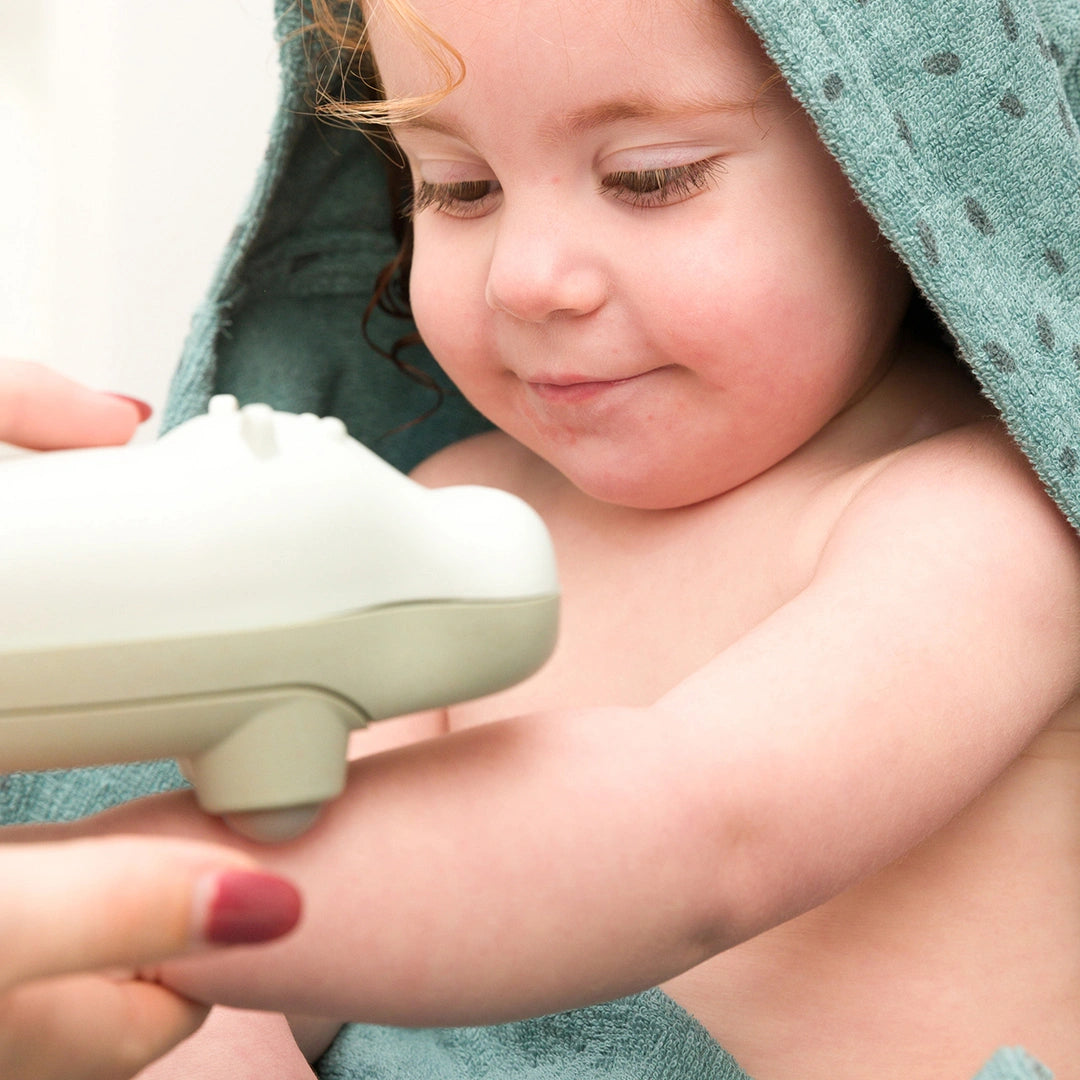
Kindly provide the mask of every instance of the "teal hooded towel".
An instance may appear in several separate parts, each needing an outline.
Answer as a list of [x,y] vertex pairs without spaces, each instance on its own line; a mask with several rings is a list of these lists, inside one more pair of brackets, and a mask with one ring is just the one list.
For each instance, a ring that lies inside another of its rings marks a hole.
[[[736,0],[853,183],[1063,512],[1080,529],[1080,3],[1076,0]],[[362,316],[379,271],[396,251],[390,197],[378,155],[358,132],[322,126],[313,119],[300,7],[289,0],[279,0],[282,100],[250,202],[194,322],[171,389],[166,428],[204,410],[210,395],[224,391],[283,409],[341,416],[353,434],[405,470],[440,447],[485,426],[419,346],[404,353],[440,390],[406,379],[370,345],[388,346],[405,332],[401,322],[377,311],[364,334]],[[657,989],[628,999],[560,1015],[493,1027],[421,1031],[349,1025],[317,1066],[324,1080],[743,1080],[745,1074],[693,1019]],[[0,777],[0,821],[66,820],[182,781],[172,763]],[[977,1080],[1043,1080],[1052,1074],[1018,1048],[996,1053]],[[443,399],[429,419],[412,422]]]

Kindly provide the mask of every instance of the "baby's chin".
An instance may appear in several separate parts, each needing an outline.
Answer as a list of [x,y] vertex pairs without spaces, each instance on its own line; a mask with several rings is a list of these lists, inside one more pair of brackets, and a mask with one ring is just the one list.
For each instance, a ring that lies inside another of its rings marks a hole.
[[753,477],[735,477],[717,472],[694,476],[683,470],[636,470],[628,468],[589,472],[567,469],[562,473],[579,491],[595,501],[630,510],[651,511],[672,511],[700,504],[722,496]]
[[571,433],[522,422],[506,433],[563,477],[574,488],[594,501],[633,510],[668,511],[700,504],[722,496],[768,472],[802,445],[804,432],[777,425],[771,439],[747,440],[739,426],[725,425],[721,415],[710,430],[701,424],[662,426],[663,417],[620,430],[616,424],[596,431]]

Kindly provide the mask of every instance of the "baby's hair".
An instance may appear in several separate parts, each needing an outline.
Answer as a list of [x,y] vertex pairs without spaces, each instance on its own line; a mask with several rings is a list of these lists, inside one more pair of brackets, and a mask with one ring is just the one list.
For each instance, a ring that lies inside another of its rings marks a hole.
[[390,224],[399,248],[394,258],[380,271],[361,318],[362,333],[370,348],[393,363],[404,376],[435,395],[432,406],[415,419],[385,434],[392,435],[434,413],[450,390],[407,359],[407,351],[421,342],[415,329],[386,346],[372,336],[372,320],[378,311],[398,320],[411,321],[408,287],[412,248],[411,222],[404,210],[411,198],[411,182],[393,138],[384,138],[394,123],[417,117],[438,103],[464,79],[465,68],[461,54],[419,18],[407,0],[371,0],[376,9],[395,19],[441,75],[442,86],[427,94],[387,102],[374,62],[360,4],[355,0],[311,0],[305,6],[310,18],[303,31],[309,36],[308,58],[316,116],[324,122],[363,130],[380,146],[394,213]]
[[[464,81],[467,67],[461,53],[419,15],[408,0],[369,0],[366,21],[359,0],[310,0],[311,30],[322,40],[323,52],[313,64],[317,115],[326,121],[365,128],[392,129],[393,125],[415,119],[435,106]],[[372,16],[384,14],[395,20],[421,54],[428,60],[439,81],[436,89],[423,94],[391,99],[386,98],[370,48],[368,24]],[[774,86],[784,82],[777,69],[757,92],[759,98]],[[717,8],[733,12],[731,0],[713,0]],[[362,92],[354,97],[349,93],[358,83]]]
[[[385,97],[371,53],[367,24],[357,0],[310,0],[312,28],[322,40],[325,50],[316,66],[316,112],[323,119],[352,126],[371,126],[386,127],[418,117],[437,104],[459,85],[465,77],[465,65],[461,54],[418,15],[407,0],[371,0],[368,6],[370,14],[383,14],[395,20],[430,64],[439,81],[437,88],[427,93],[389,100]],[[356,84],[357,77],[366,93],[351,99],[346,88]]]

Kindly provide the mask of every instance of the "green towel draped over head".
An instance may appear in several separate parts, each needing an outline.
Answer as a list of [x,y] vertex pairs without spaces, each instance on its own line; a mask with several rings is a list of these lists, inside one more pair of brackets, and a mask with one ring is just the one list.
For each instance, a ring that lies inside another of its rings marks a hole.
[[[1080,527],[1080,4],[1067,0],[736,0],[898,252],[1063,511]],[[429,422],[399,430],[433,404],[431,393],[407,381],[363,344],[358,322],[377,273],[395,250],[388,226],[389,203],[377,157],[358,133],[317,127],[311,120],[308,75],[296,6],[281,2],[285,94],[249,213],[238,228],[207,302],[199,312],[175,382],[165,424],[173,424],[203,409],[210,393],[223,388],[286,407],[338,412],[357,435],[403,466],[482,424],[460,399],[451,397]],[[377,317],[372,335],[387,345],[403,332],[393,320]],[[437,378],[437,369],[423,349],[415,349],[410,360]]]
[[1080,528],[1080,135],[1080,4],[1075,0],[840,0],[736,0],[802,101],[925,296],[944,319],[959,348],[1050,491],[1076,527]]
[[[1067,517],[1080,525],[1080,3],[1063,0],[736,0],[866,203]],[[367,343],[361,324],[378,272],[394,253],[390,199],[378,155],[357,132],[320,126],[312,118],[299,8],[279,0],[283,79],[281,104],[248,210],[234,233],[207,298],[196,314],[167,407],[166,427],[203,410],[211,393],[226,392],[286,409],[339,415],[356,436],[405,469],[446,443],[482,428],[484,422],[449,388],[433,417],[411,425],[437,401],[439,393],[403,376]],[[657,990],[624,1001],[521,1024],[427,1032],[350,1025],[320,1063],[321,1076],[343,1080],[480,1080],[597,1078],[741,1080],[740,1069],[687,1014]],[[69,817],[181,781],[170,764],[9,777],[0,781],[0,813],[7,822]],[[1049,1075],[1020,1050],[1002,1050],[980,1075],[981,1080],[1033,1080]],[[367,330],[385,347],[405,333],[404,323],[377,312]],[[404,354],[433,381],[446,381],[422,347]]]

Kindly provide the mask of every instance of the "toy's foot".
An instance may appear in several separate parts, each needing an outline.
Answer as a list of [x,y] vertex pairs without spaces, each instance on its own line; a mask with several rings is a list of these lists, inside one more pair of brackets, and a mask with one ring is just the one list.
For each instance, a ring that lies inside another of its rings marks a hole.
[[308,804],[283,809],[232,813],[224,815],[223,819],[230,829],[244,837],[260,843],[280,843],[297,838],[311,827],[321,811],[323,804]]

